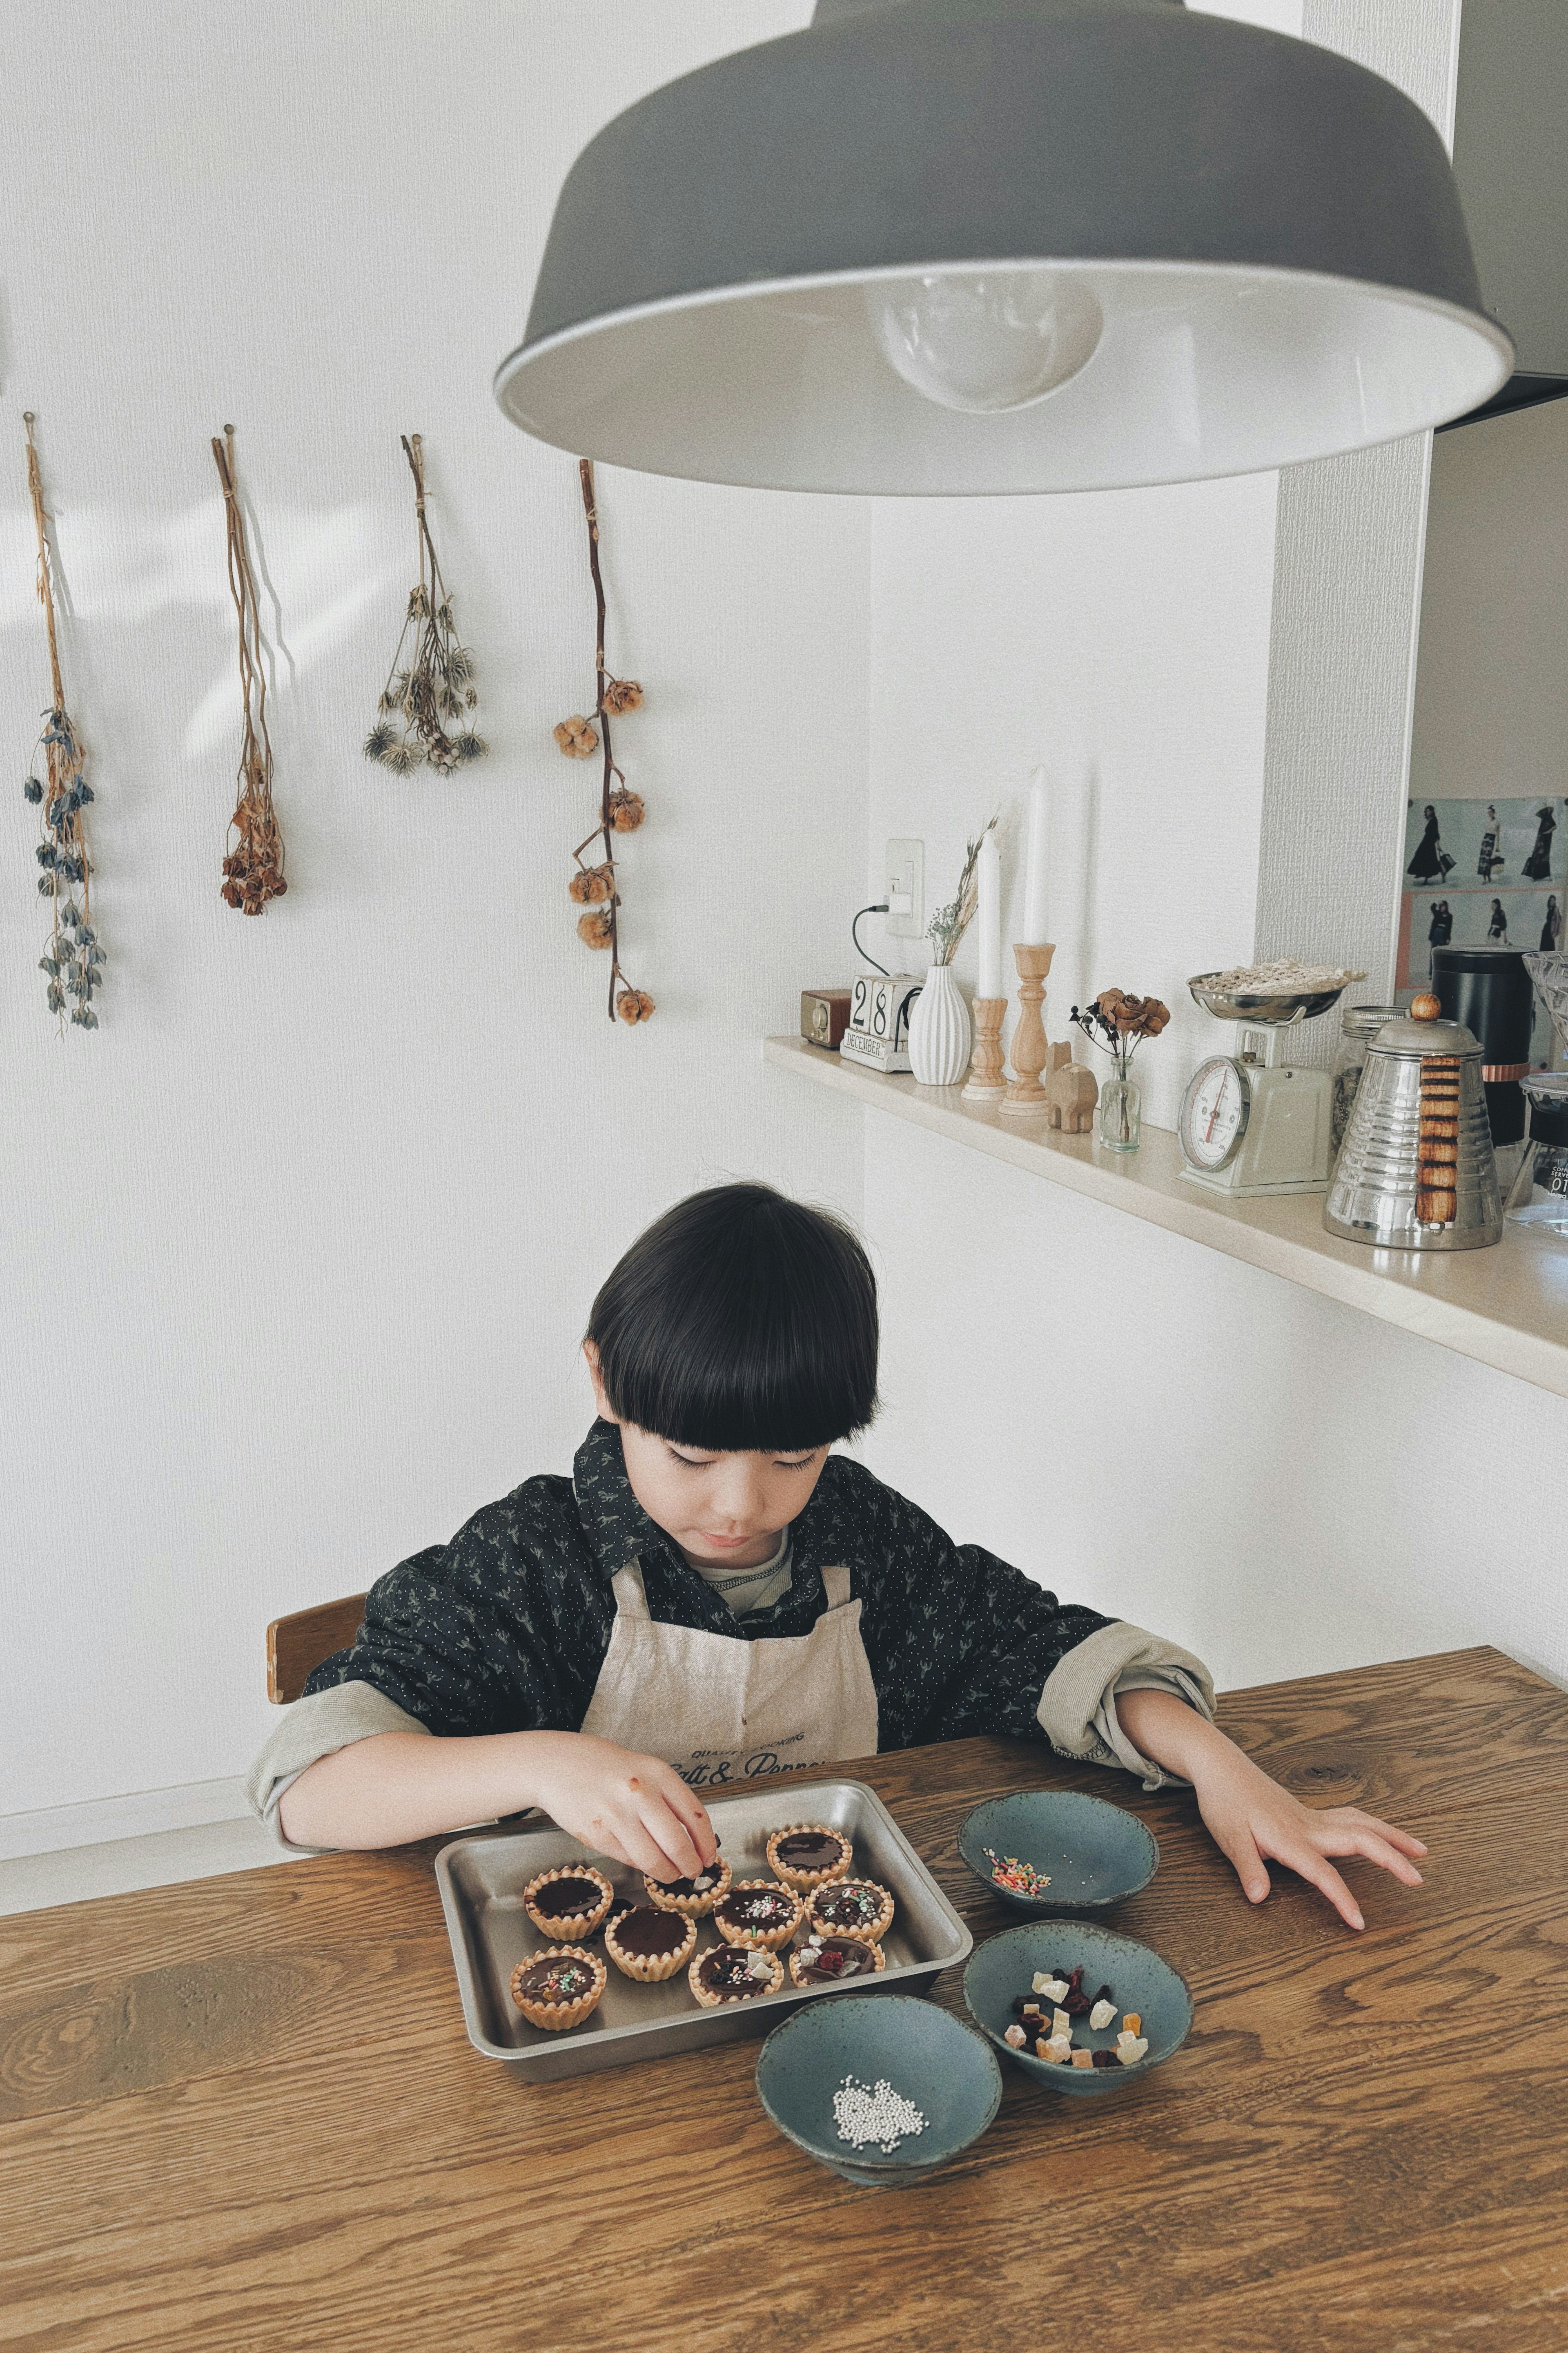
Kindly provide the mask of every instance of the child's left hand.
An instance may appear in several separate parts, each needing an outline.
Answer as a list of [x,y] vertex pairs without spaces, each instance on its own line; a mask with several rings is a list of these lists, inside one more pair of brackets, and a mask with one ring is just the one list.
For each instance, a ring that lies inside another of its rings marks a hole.
[[1141,1752],[1191,1780],[1205,1826],[1237,1871],[1244,1892],[1253,1903],[1262,1902],[1271,1888],[1267,1861],[1284,1864],[1320,1889],[1352,1929],[1362,1930],[1365,1920],[1351,1891],[1328,1857],[1357,1855],[1376,1863],[1408,1886],[1423,1883],[1410,1858],[1427,1852],[1422,1841],[1356,1808],[1311,1809],[1305,1806],[1248,1758],[1235,1744],[1173,1694],[1154,1691],[1136,1691],[1119,1695],[1116,1704],[1121,1725]]

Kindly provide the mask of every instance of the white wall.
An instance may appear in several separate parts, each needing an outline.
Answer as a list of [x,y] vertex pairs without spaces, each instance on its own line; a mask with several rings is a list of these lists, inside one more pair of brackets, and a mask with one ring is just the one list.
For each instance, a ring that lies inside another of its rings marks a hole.
[[[962,1536],[986,1542],[1064,1592],[1189,1641],[1229,1686],[1487,1641],[1568,1678],[1568,1609],[1541,1518],[1542,1482],[1568,1447],[1568,1406],[1555,1398],[874,1113],[867,1120],[866,1205],[884,1287],[884,1411],[865,1456]],[[1394,478],[1370,538],[1343,483],[1359,460],[1299,470],[1289,550],[1277,549],[1275,478],[1080,499],[893,504],[874,511],[870,880],[887,835],[925,837],[929,900],[950,896],[963,839],[1043,761],[1058,811],[1047,1029],[1060,1039],[1070,1002],[1110,985],[1162,996],[1178,1018],[1138,1059],[1147,1116],[1168,1127],[1192,1062],[1224,1036],[1186,998],[1185,976],[1252,952],[1255,920],[1277,926],[1267,949],[1338,955],[1340,924],[1387,949],[1394,926],[1404,755],[1420,565],[1425,451],[1417,443],[1368,460]],[[1311,0],[1310,33],[1396,74],[1440,121],[1451,96],[1452,1]],[[1379,730],[1375,756],[1302,774],[1302,744],[1353,739],[1358,720]],[[1511,644],[1497,654],[1499,695],[1531,691]],[[1289,31],[1288,11],[1226,10]],[[1335,837],[1321,821],[1336,796],[1348,815]],[[1301,934],[1278,936],[1293,908]]]
[[[735,1169],[858,1208],[859,1123],[764,1080],[755,1039],[795,1023],[797,989],[836,969],[865,833],[867,560],[863,508],[605,474],[601,482],[614,657],[649,691],[622,742],[650,818],[626,851],[626,960],[659,1010],[637,1035],[605,1019],[601,963],[574,940],[566,853],[592,822],[594,771],[560,759],[549,730],[591,692],[592,617],[574,464],[515,433],[490,402],[489,372],[519,338],[553,190],[596,121],[673,71],[805,16],[805,0],[668,0],[657,12],[602,0],[248,7],[68,0],[12,25],[0,116],[11,172],[0,475],[0,671],[11,780],[0,792],[0,1190],[6,1206],[0,1345],[6,1529],[0,1549],[0,1814],[237,1773],[267,1728],[261,1630],[274,1613],[353,1589],[535,1469],[564,1469],[592,1409],[574,1354],[594,1286],[646,1218],[699,1181]],[[70,702],[92,752],[95,906],[110,960],[101,1033],[58,1039],[42,1005],[33,812],[18,791],[48,682],[24,495],[21,408],[33,407],[73,609],[62,644]],[[425,433],[438,543],[479,672],[491,757],[453,782],[394,779],[359,757],[413,570],[411,491],[397,433]],[[229,419],[283,622],[273,723],[290,892],[257,922],[230,913],[216,895],[237,752],[234,644],[210,436]]]
[[1563,659],[1563,618],[1568,610],[1568,402],[1558,401],[1438,437],[1435,442],[1409,793],[1415,798],[1560,795],[1568,773],[1568,670]]

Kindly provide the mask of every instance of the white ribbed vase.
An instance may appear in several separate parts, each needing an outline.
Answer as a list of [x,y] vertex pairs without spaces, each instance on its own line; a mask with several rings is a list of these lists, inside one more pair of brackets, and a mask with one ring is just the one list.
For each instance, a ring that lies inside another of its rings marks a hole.
[[972,1050],[972,1018],[951,965],[932,964],[910,1015],[909,1047],[913,1075],[918,1083],[937,1086],[955,1086],[967,1072]]

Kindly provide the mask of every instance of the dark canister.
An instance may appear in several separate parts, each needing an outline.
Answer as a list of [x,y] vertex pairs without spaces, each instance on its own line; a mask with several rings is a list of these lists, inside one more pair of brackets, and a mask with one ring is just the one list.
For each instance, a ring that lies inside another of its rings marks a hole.
[[1446,1020],[1467,1028],[1481,1044],[1483,1090],[1493,1144],[1499,1148],[1518,1142],[1525,1134],[1526,1105],[1519,1082],[1528,1070],[1533,1018],[1533,989],[1521,950],[1505,947],[1437,946],[1432,951],[1432,985]]

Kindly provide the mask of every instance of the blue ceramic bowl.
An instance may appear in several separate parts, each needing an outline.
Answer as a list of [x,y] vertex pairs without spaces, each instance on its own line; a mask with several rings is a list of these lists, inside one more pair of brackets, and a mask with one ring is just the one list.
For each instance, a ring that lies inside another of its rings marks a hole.
[[[872,1998],[843,1996],[806,2005],[773,2031],[761,2048],[756,2073],[757,2092],[771,2120],[796,2147],[847,2179],[863,2187],[909,2186],[963,2151],[989,2127],[1003,2094],[1000,2070],[986,2042],[949,2013],[921,1999],[889,1994]],[[869,2087],[883,2079],[919,2109],[926,2120],[923,2132],[906,2137],[889,2154],[873,2143],[858,2148],[838,2137],[833,2103],[847,2074]]]
[[[1029,1917],[1102,1910],[1138,1893],[1152,1880],[1160,1861],[1157,1841],[1140,1819],[1120,1808],[1081,1792],[1041,1790],[1019,1793],[982,1805],[965,1820],[957,1841],[963,1860],[990,1891]],[[995,1884],[986,1847],[1002,1859],[1015,1858],[1050,1876],[1050,1890],[1037,1897],[1022,1896]]]
[[[1076,2095],[1104,2095],[1145,2077],[1184,2042],[1194,2016],[1192,1996],[1183,1978],[1149,1947],[1091,1922],[1067,1918],[1035,1921],[1003,1932],[976,1948],[965,1968],[963,1990],[971,2014],[992,2042],[1032,2078],[1058,2092]],[[1082,1965],[1086,1991],[1108,1984],[1119,2016],[1099,2032],[1088,2028],[1087,2017],[1072,2020],[1074,2047],[1113,2049],[1122,2013],[1138,2012],[1150,2047],[1144,2060],[1131,2067],[1082,2070],[1015,2050],[1005,2042],[1005,2028],[1016,2022],[1012,2005],[1015,1996],[1029,1994],[1034,1974],[1050,1968],[1065,1977]]]

